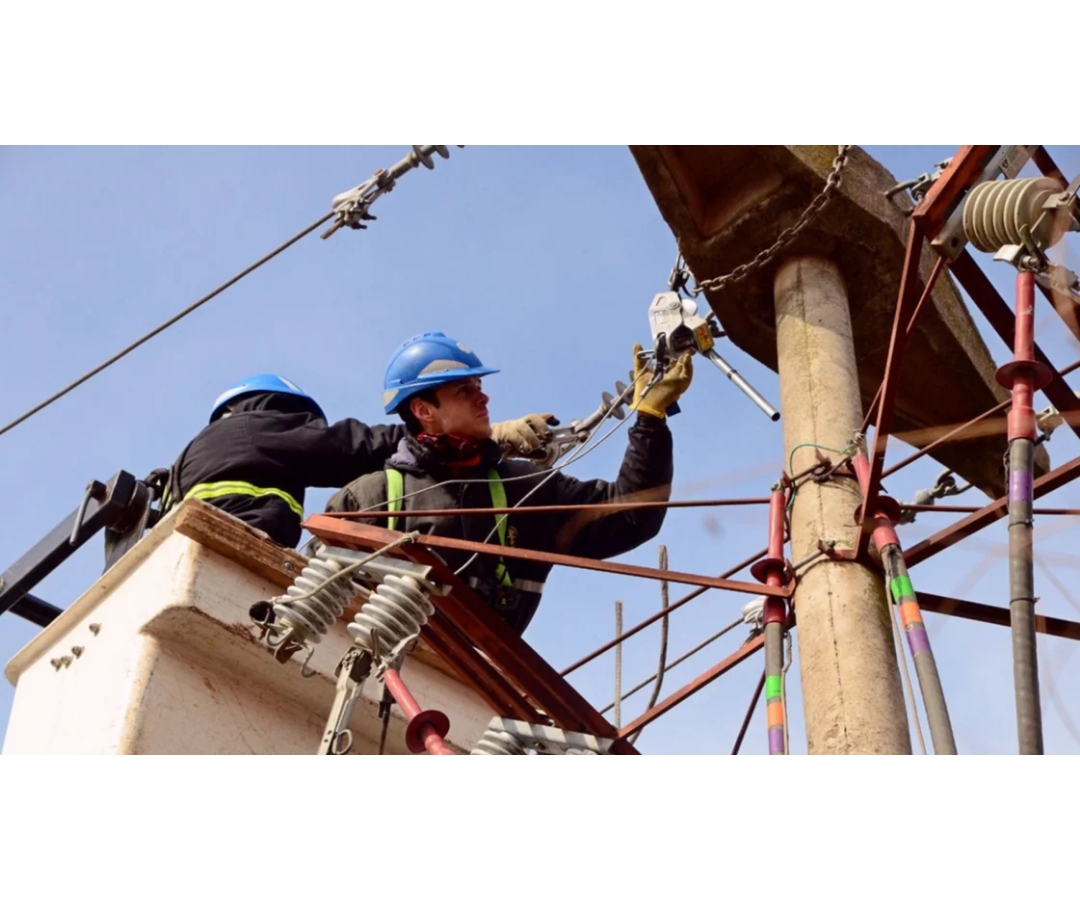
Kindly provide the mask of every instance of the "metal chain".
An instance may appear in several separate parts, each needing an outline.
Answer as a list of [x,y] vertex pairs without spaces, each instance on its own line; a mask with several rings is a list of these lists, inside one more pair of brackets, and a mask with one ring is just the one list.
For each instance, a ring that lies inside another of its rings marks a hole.
[[828,202],[835,191],[843,183],[841,173],[847,162],[852,145],[838,145],[838,156],[834,160],[824,188],[819,192],[794,225],[781,233],[774,244],[757,255],[753,260],[740,266],[729,274],[698,283],[693,292],[695,296],[707,291],[716,293],[730,284],[741,281],[754,271],[768,265],[781,250],[795,240],[816,215]]

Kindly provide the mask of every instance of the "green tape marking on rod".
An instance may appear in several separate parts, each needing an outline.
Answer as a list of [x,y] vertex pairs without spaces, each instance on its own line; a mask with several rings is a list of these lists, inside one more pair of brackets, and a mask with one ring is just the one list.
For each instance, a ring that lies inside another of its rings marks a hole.
[[779,699],[782,695],[782,677],[779,675],[768,677],[766,683],[766,700],[770,701],[774,699]]
[[902,576],[892,580],[891,587],[895,600],[898,604],[906,597],[915,598],[915,594],[912,582],[908,576]]

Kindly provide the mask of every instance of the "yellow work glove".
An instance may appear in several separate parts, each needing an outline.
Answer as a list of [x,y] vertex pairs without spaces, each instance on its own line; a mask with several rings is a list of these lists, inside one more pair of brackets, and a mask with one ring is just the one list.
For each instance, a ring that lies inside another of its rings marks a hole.
[[693,373],[692,354],[685,354],[669,366],[667,373],[643,396],[654,375],[646,369],[647,361],[642,355],[642,345],[634,345],[633,356],[634,367],[631,378],[635,381],[633,408],[642,413],[662,419],[666,418],[668,408],[675,403],[688,389],[692,381]]
[[533,414],[520,419],[496,423],[492,425],[491,439],[505,449],[509,456],[525,457],[542,450],[544,446],[552,437],[548,423],[554,417],[550,415],[544,416]]

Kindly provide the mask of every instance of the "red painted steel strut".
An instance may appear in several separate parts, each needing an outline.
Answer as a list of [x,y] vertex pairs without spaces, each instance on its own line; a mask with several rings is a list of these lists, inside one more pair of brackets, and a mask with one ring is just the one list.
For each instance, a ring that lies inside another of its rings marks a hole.
[[1050,368],[1035,359],[1034,330],[1035,277],[1031,270],[1022,268],[1018,275],[1014,352],[1014,361],[998,370],[997,382],[1012,391],[1012,408],[1008,416],[1009,458],[1008,487],[1010,580],[1014,673],[1020,754],[1040,754],[1044,752],[1038,672],[1035,619],[1033,540],[1034,462],[1036,434],[1036,420],[1033,408],[1033,394],[1051,380]]
[[[903,628],[913,660],[936,754],[956,755],[957,750],[941,681],[917,597],[912,584],[895,527],[900,517],[900,505],[891,497],[879,496],[873,518],[872,538],[881,555],[888,582],[887,588],[900,612]],[[871,477],[870,463],[865,455],[859,454],[851,460],[865,498]],[[856,521],[860,520],[860,512],[856,512]]]
[[[785,702],[783,692],[783,646],[787,622],[786,601],[778,597],[765,597],[763,619],[766,660],[765,683],[769,755],[788,755]],[[784,557],[785,535],[785,509],[789,493],[785,489],[777,488],[772,494],[770,501],[768,556],[752,567],[751,575],[763,583],[776,588],[785,587],[789,579],[788,568]]]
[[425,750],[432,755],[454,755],[443,739],[449,730],[450,722],[443,712],[422,709],[409,691],[396,670],[388,669],[383,676],[386,687],[410,721],[406,729],[406,744],[411,753],[420,753]]
[[[924,238],[916,223],[910,225],[904,265],[888,353],[886,360],[878,405],[873,446],[870,456],[871,463],[869,484],[864,490],[864,500],[855,556],[860,560],[865,558],[869,545],[873,514],[876,509],[885,454],[892,428],[901,361],[908,339],[908,322],[919,308],[916,298],[916,291],[920,282],[920,259]],[[924,287],[920,302],[925,302],[931,295],[931,287]]]

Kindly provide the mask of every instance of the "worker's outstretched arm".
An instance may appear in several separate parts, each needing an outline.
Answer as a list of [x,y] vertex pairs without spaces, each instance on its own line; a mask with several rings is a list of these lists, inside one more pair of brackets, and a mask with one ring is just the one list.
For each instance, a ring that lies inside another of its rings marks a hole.
[[628,445],[618,477],[613,481],[597,480],[583,481],[558,473],[529,504],[562,505],[595,505],[597,510],[560,515],[554,519],[553,551],[604,560],[628,552],[649,541],[660,532],[666,513],[664,509],[614,512],[618,502],[643,501],[666,501],[670,498],[673,474],[672,437],[666,421],[642,416],[630,429]]
[[[252,436],[255,446],[291,469],[303,471],[306,486],[317,488],[340,488],[370,473],[380,472],[408,432],[404,425],[383,425],[369,426],[355,419],[346,419],[329,426],[314,419],[298,429],[288,417],[283,417],[280,429],[264,430],[265,423]],[[493,439],[516,455],[522,456],[539,447],[548,430],[546,420],[550,416],[530,415],[522,419],[493,424]]]
[[667,409],[687,390],[692,379],[691,355],[686,355],[672,366],[662,380],[648,389],[649,378],[638,345],[634,348],[635,408],[639,414],[629,433],[629,442],[618,477],[613,483],[603,480],[581,481],[559,473],[544,489],[543,504],[586,504],[598,506],[595,512],[569,514],[560,521],[555,538],[556,551],[602,559],[628,552],[647,542],[659,534],[666,516],[665,509],[612,512],[619,502],[669,501],[673,476],[673,442],[666,418]]
[[291,426],[289,417],[283,417],[280,429],[252,431],[253,445],[292,470],[302,472],[306,486],[317,488],[342,487],[368,473],[380,471],[406,434],[405,425],[383,425],[369,426],[355,419],[345,419],[329,426],[314,419],[300,427]]

